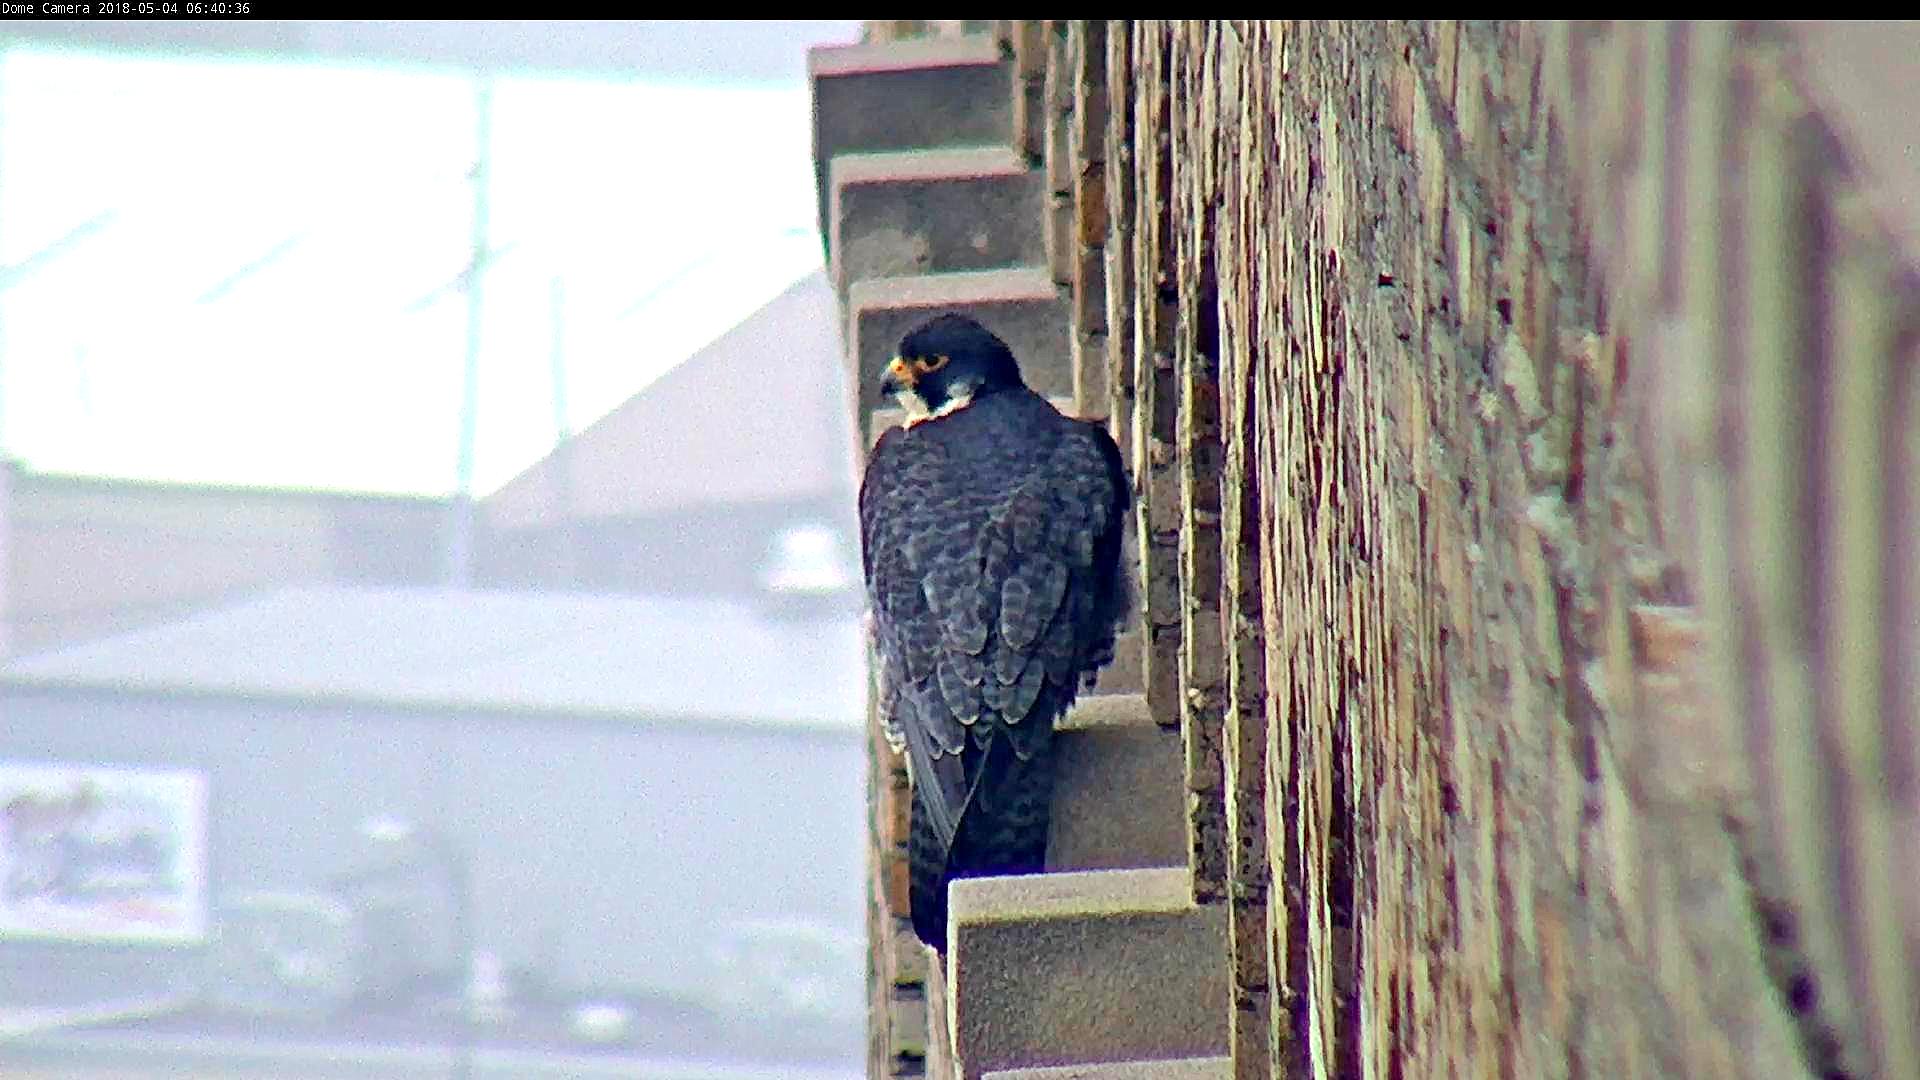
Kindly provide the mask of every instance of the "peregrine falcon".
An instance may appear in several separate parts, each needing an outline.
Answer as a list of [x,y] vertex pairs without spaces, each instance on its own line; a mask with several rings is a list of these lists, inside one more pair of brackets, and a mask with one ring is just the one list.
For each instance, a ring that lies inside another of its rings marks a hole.
[[909,847],[912,919],[920,940],[944,952],[948,885],[952,878],[1042,871],[1053,785],[1053,725],[1114,655],[1115,638],[1130,603],[1119,556],[1130,491],[1118,449],[1102,425],[1067,418],[1025,384],[1009,346],[973,320],[949,313],[908,332],[882,376],[881,391],[906,407],[907,423],[884,433],[869,456],[859,498],[864,570],[880,679],[879,713],[896,748],[906,749],[913,794]]

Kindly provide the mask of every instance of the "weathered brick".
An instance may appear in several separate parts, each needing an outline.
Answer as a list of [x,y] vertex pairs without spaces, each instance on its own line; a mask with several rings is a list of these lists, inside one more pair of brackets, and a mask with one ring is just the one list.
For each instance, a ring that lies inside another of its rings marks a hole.
[[889,1037],[889,1050],[893,1055],[924,1059],[928,1052],[928,1009],[924,994],[917,992],[896,992],[890,1004],[889,1013],[890,1026]]
[[1112,396],[1109,384],[1108,345],[1105,334],[1097,332],[1076,332],[1074,368],[1076,379],[1074,391],[1075,413],[1082,419],[1100,420],[1107,417],[1112,406]]
[[880,891],[885,900],[887,911],[894,914],[905,914],[910,912],[909,867],[906,853],[902,850],[890,850],[882,849],[877,856]]
[[889,983],[895,987],[922,986],[928,983],[930,951],[917,937],[906,915],[904,911],[892,920],[885,938],[876,940],[887,941],[890,945]]
[[[1900,138],[1833,143],[1863,121],[1902,122],[1890,90],[1838,111],[1806,95],[1833,69],[1825,28],[1336,22],[1210,24],[1067,24],[1063,46],[1036,23],[1012,29],[1019,149],[1074,183],[1070,223],[1045,212],[1046,275],[1074,286],[1060,311],[1073,393],[1092,395],[1093,311],[1104,313],[1111,413],[1143,497],[1136,539],[1146,619],[1141,681],[1158,717],[1196,727],[1185,778],[1195,797],[1224,788],[1234,1076],[1307,1075],[1778,1075],[1916,1072],[1914,954],[1890,875],[1895,823],[1920,812],[1876,785],[1884,770],[1920,775],[1885,706],[1910,689],[1912,583],[1845,589],[1911,563],[1913,445],[1856,433],[1910,429],[1895,374],[1911,359],[1912,284],[1890,268],[1916,262],[1863,212],[1862,173]],[[1795,913],[1789,968],[1818,978],[1818,1004],[1792,1017],[1758,957],[1783,951],[1754,938],[1776,896]],[[1206,449],[1205,382],[1184,371],[1219,315],[1220,459]],[[1244,518],[1260,539],[1253,573],[1237,560]],[[1217,505],[1203,491],[1216,468],[1231,478]],[[1885,57],[1855,74],[1905,72]],[[1086,258],[1099,250],[1104,304]],[[1212,273],[1219,307],[1196,301]]]
[[883,847],[904,846],[908,839],[911,804],[911,790],[903,775],[887,782],[877,785],[879,803],[878,820],[881,826],[877,840]]

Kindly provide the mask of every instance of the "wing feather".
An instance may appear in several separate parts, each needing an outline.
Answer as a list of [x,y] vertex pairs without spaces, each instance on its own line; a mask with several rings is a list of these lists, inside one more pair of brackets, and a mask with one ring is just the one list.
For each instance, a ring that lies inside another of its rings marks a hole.
[[[1119,532],[1128,500],[1117,450],[1101,428],[1014,402],[993,407],[1024,411],[997,422],[985,402],[916,432],[890,431],[875,445],[859,495],[863,553],[884,702],[890,702],[889,725],[902,730],[916,789],[940,842],[948,844],[977,789],[995,738],[1005,737],[1023,762],[1044,750],[1055,719],[1071,705],[1085,669],[1104,643],[1109,658],[1121,601],[1116,599]],[[950,453],[943,440],[975,439]]]

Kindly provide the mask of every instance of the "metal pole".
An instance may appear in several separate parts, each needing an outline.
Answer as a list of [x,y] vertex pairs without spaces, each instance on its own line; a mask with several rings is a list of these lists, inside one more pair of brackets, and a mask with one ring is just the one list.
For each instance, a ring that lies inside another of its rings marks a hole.
[[561,585],[571,587],[577,583],[579,554],[574,508],[571,433],[566,396],[565,325],[565,280],[557,273],[550,282],[550,310],[551,332],[550,369],[555,440],[553,457],[559,536],[561,548],[558,570]]
[[565,337],[564,333],[565,285],[563,277],[557,274],[550,280],[550,369],[552,388],[552,405],[557,444],[564,444],[571,434],[565,387]]
[[478,405],[479,366],[483,321],[483,272],[488,257],[491,105],[492,92],[491,77],[482,73],[476,85],[477,147],[472,175],[474,206],[471,256],[466,281],[468,299],[465,368],[459,420],[455,491],[452,503],[445,580],[451,587],[464,588],[471,585],[474,520],[472,493]]

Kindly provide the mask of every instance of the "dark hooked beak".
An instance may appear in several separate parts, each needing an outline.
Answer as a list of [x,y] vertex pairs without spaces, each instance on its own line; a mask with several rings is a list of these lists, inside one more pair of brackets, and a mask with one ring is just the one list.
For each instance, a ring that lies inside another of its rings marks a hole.
[[904,361],[896,357],[889,364],[883,374],[879,387],[882,399],[889,399],[903,391],[911,389],[913,385],[912,375]]

